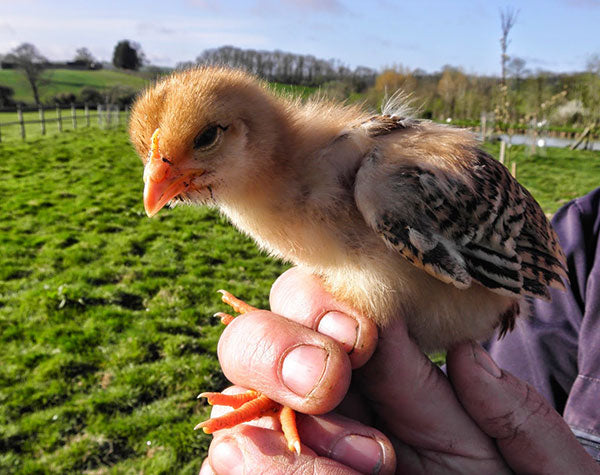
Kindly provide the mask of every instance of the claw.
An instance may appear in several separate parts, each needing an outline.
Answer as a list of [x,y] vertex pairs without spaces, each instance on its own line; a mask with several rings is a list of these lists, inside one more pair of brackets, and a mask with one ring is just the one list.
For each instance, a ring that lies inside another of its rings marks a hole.
[[239,394],[225,394],[214,392],[204,392],[199,395],[198,398],[207,398],[207,402],[211,405],[217,405],[228,406],[237,409],[245,403],[258,397],[259,393],[253,390],[249,390]]
[[217,291],[222,294],[222,301],[230,306],[237,312],[243,314],[252,311],[258,310],[258,309],[248,304],[242,300],[236,297],[229,292],[221,289]]
[[220,318],[222,324],[227,325],[233,321],[235,317],[229,314],[222,312],[217,312],[212,316]]

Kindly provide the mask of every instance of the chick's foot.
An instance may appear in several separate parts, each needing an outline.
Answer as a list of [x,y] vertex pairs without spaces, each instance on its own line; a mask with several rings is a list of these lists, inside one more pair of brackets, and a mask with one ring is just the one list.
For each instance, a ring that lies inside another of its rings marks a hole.
[[[266,396],[254,390],[249,390],[243,393],[230,395],[212,392],[201,393],[198,397],[205,397],[210,405],[220,405],[232,407],[233,410],[219,417],[212,418],[197,425],[194,429],[202,428],[204,432],[210,434],[218,430],[229,428],[265,416],[278,416],[282,429],[289,450],[301,454],[301,445],[296,423],[295,412],[290,408],[282,405],[270,399]],[[222,302],[229,304],[237,313],[246,313],[257,309],[224,290],[218,290],[222,295]],[[222,311],[214,315],[220,317],[223,324],[228,325],[235,317]]]

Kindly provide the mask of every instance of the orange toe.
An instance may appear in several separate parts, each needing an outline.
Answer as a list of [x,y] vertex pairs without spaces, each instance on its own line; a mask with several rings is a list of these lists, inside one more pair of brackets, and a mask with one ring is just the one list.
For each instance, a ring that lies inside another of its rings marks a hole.
[[237,409],[245,403],[257,398],[259,395],[258,391],[251,390],[246,391],[246,392],[238,394],[226,394],[215,392],[205,392],[200,394],[197,398],[207,398],[207,402],[211,405],[215,405],[228,406]]
[[290,408],[284,405],[279,413],[279,417],[283,433],[286,439],[288,448],[290,451],[295,452],[299,456],[301,452],[301,445],[296,422],[295,412]]
[[214,317],[216,317],[220,318],[222,324],[224,325],[228,325],[236,318],[229,314],[222,312],[218,312],[214,314]]
[[222,290],[218,290],[222,295],[222,301],[232,307],[236,312],[241,313],[245,313],[256,310],[258,309],[248,304],[242,300],[236,297],[228,291]]
[[[233,410],[219,417],[210,419],[197,425],[194,429],[202,428],[204,432],[210,434],[218,430],[229,428],[233,427],[242,423],[247,422],[266,415],[274,415],[280,410],[281,405],[261,394],[253,391],[255,395],[245,402]],[[209,394],[209,404],[211,399],[215,401],[227,395],[214,396],[215,393],[202,393]],[[229,400],[235,404],[241,401],[235,400]],[[244,397],[247,393],[242,394]]]

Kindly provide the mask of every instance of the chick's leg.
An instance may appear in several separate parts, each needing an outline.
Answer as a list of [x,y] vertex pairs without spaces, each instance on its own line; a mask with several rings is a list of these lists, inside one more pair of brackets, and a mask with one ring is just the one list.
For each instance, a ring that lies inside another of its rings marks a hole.
[[[234,410],[216,418],[212,418],[197,425],[194,429],[202,428],[204,432],[209,434],[221,429],[230,428],[242,423],[250,421],[267,415],[278,416],[289,450],[300,454],[301,446],[294,413],[292,409],[275,402],[259,392],[253,390],[249,390],[243,393],[230,395],[211,392],[202,393],[197,397],[205,397],[210,405],[222,405],[232,407]],[[238,313],[246,313],[257,309],[253,307],[224,290],[220,290],[223,302],[228,304]],[[222,311],[214,315],[220,317],[223,324],[228,325],[235,317]]]

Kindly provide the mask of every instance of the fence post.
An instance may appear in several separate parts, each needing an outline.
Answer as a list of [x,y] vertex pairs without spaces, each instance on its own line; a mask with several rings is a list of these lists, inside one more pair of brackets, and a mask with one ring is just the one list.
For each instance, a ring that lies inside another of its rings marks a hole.
[[106,104],[106,124],[106,128],[110,128],[111,124],[111,106],[110,104]]
[[535,115],[532,119],[530,123],[532,134],[531,149],[530,151],[533,156],[536,152],[537,140],[538,131],[537,126],[537,115]]
[[86,123],[86,127],[89,127],[90,125],[90,119],[88,103],[86,101],[84,105]]
[[18,118],[18,120],[20,124],[21,134],[22,140],[25,140],[26,137],[24,120],[23,117],[22,106],[19,104],[17,108]]
[[116,119],[116,125],[119,126],[120,124],[119,107],[118,103],[115,107]]
[[60,132],[62,132],[62,119],[60,106],[57,102],[56,109],[57,118],[58,130]]
[[77,129],[77,125],[76,112],[74,103],[71,103],[71,115],[73,128],[74,130]]
[[487,128],[487,117],[486,113],[482,113],[481,116],[481,128],[482,142],[486,142]]
[[39,113],[41,128],[41,134],[44,135],[46,134],[45,118],[43,106],[41,104],[39,107]]
[[2,141],[1,126],[0,127],[0,144]]
[[102,126],[102,108],[101,104],[98,104],[97,107],[98,126],[100,129]]

